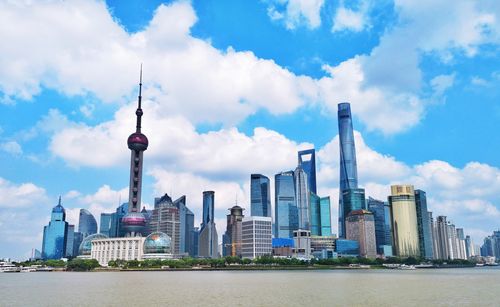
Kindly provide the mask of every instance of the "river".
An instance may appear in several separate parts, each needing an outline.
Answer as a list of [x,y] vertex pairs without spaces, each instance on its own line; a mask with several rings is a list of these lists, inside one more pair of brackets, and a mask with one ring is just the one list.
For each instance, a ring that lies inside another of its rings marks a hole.
[[421,269],[412,271],[392,270],[337,270],[293,271],[169,271],[147,272],[56,272],[0,273],[0,306],[7,306],[500,306],[500,268],[466,268],[464,269]]

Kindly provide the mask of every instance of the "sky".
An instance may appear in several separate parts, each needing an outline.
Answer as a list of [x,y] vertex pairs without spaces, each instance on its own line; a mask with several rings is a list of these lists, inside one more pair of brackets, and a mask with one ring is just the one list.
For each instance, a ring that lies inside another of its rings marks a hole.
[[111,212],[128,197],[129,165],[130,155],[125,138],[134,131],[140,65],[143,64],[143,130],[151,143],[144,155],[143,205],[150,209],[154,198],[167,193],[175,199],[186,194],[188,206],[195,212],[196,223],[200,222],[203,190],[215,190],[217,228],[220,236],[225,228],[225,215],[236,202],[249,213],[249,174],[258,172],[273,178],[276,173],[296,168],[298,150],[316,148],[318,195],[332,198],[332,220],[336,234],[339,175],[337,103],[350,101],[353,114],[360,186],[365,187],[367,196],[386,200],[392,184],[408,183],[427,192],[429,210],[436,216],[445,215],[480,245],[483,237],[500,228],[500,13],[500,2],[493,0],[394,0],[285,0],[101,1],[93,0],[51,1],[0,1],[0,186],[0,257],[27,258],[33,248],[41,249],[43,229],[60,194],[70,223],[77,224],[79,208],[89,209],[99,221],[100,212]]

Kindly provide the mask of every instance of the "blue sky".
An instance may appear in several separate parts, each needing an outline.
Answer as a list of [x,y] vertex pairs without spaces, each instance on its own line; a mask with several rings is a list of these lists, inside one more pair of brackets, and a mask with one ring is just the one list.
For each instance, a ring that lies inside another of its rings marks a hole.
[[0,2],[0,37],[4,43],[0,50],[0,190],[5,197],[0,202],[0,256],[22,258],[33,248],[41,248],[41,233],[60,194],[70,222],[76,223],[79,208],[87,208],[96,215],[110,211],[128,196],[128,151],[124,140],[134,129],[134,114],[139,64],[144,63],[144,130],[152,146],[146,151],[143,202],[149,207],[154,197],[167,192],[175,198],[185,194],[199,221],[202,190],[215,190],[219,233],[225,227],[224,216],[237,197],[240,205],[248,206],[250,172],[259,172],[270,176],[295,167],[297,150],[314,146],[318,152],[318,193],[333,197],[332,211],[336,222],[338,188],[338,152],[336,103],[350,101],[353,109],[360,182],[371,196],[386,199],[391,183],[410,183],[428,192],[430,210],[436,215],[446,215],[480,244],[483,236],[500,227],[500,161],[499,150],[500,90],[500,6],[497,1],[393,1],[273,0],[251,1],[203,1],[86,1],[27,3]]

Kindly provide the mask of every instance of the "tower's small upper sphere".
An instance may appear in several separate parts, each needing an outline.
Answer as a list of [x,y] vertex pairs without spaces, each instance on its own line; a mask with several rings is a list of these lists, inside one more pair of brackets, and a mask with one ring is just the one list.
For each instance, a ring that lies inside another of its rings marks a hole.
[[129,149],[134,150],[140,151],[144,151],[147,149],[149,142],[146,136],[143,134],[139,132],[135,132],[129,136],[127,141],[128,147]]

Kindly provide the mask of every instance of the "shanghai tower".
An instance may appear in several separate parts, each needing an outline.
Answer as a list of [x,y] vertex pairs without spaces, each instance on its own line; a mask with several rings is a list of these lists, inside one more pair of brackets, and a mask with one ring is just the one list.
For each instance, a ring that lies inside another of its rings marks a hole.
[[131,151],[130,174],[128,212],[122,219],[122,224],[128,236],[132,236],[141,235],[146,225],[146,218],[141,212],[142,171],[143,167],[143,152],[148,148],[148,140],[146,136],[141,133],[141,118],[143,114],[141,106],[142,76],[142,68],[141,66],[138,101],[138,107],[135,113],[136,115],[136,131],[129,136],[127,142],[128,147]]
[[343,191],[359,188],[358,187],[357,167],[356,158],[355,143],[354,138],[351,112],[349,103],[346,102],[338,104],[339,147],[340,155],[340,179],[339,202],[339,238],[345,238],[345,233],[344,224],[345,218],[344,214],[349,214],[344,212],[343,203]]

